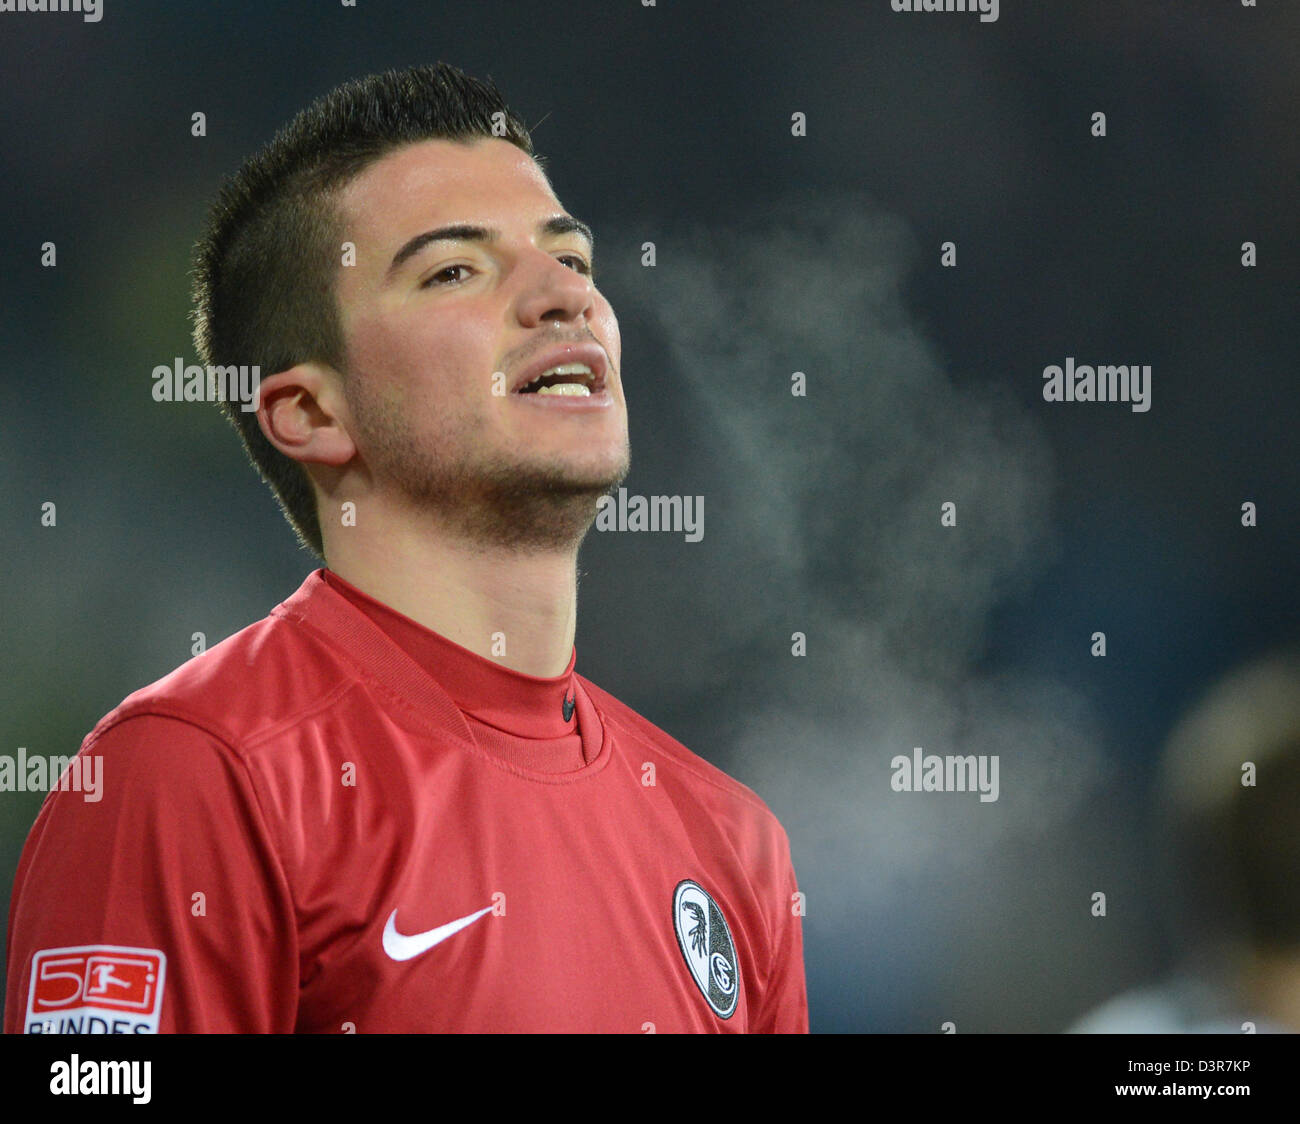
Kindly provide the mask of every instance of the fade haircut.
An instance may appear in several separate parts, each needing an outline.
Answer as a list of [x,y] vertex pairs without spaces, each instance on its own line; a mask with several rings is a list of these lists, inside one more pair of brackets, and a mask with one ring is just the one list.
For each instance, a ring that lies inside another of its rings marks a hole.
[[[337,197],[359,174],[397,148],[433,139],[467,142],[494,137],[511,142],[537,161],[528,131],[490,79],[482,82],[444,62],[374,75],[343,84],[311,103],[222,185],[193,254],[193,341],[203,364],[258,366],[264,377],[313,360],[345,373],[345,346],[335,287],[345,232]],[[279,452],[263,435],[255,414],[228,400],[220,408],[240,433],[249,457],[273,491],[302,544],[323,560],[323,544],[313,488],[303,465]]]

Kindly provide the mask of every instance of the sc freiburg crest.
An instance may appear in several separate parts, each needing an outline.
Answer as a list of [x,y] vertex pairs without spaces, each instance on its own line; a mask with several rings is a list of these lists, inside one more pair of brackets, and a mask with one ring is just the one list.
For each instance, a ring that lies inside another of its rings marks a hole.
[[714,1012],[723,1019],[729,1018],[735,1011],[740,991],[739,968],[733,943],[727,923],[720,909],[707,892],[693,880],[682,880],[675,889],[673,904],[674,925],[680,948],[695,981]]

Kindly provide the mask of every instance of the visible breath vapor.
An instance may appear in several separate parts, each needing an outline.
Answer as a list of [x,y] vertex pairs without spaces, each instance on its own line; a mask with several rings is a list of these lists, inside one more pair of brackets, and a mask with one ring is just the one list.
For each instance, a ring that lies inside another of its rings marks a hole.
[[[1051,457],[1034,420],[1001,387],[1009,373],[989,370],[970,387],[956,387],[904,299],[903,286],[920,253],[904,225],[857,193],[819,193],[791,198],[728,229],[670,230],[660,243],[654,278],[617,272],[609,291],[631,293],[663,342],[673,383],[683,384],[699,450],[716,476],[695,478],[711,504],[707,556],[676,553],[675,609],[706,622],[692,665],[763,652],[726,671],[743,685],[744,708],[719,725],[735,733],[726,760],[776,811],[789,831],[802,889],[809,893],[809,940],[819,932],[867,977],[881,969],[853,930],[862,917],[897,909],[897,893],[946,879],[940,901],[921,893],[896,920],[895,936],[935,915],[957,930],[999,925],[995,902],[1022,889],[989,883],[990,861],[1016,865],[1045,840],[1068,830],[1069,819],[1107,776],[1089,709],[1069,685],[1034,675],[981,672],[983,630],[998,599],[1034,576],[1050,558]],[[891,789],[890,759],[917,746],[936,754],[998,754],[1001,762],[1001,797],[991,805],[968,793],[900,793]],[[625,355],[631,408],[643,406],[633,362]],[[807,633],[808,657],[790,655],[790,631]],[[956,503],[957,526],[941,527],[941,504]],[[807,375],[807,397],[791,396],[791,374]],[[1022,932],[1006,935],[1009,945],[1033,939]]]

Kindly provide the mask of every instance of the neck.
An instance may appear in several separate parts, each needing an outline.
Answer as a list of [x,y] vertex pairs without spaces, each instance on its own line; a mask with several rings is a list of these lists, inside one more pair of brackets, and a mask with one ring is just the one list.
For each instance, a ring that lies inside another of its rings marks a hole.
[[[466,540],[445,526],[432,525],[428,515],[415,524],[407,518],[384,530],[369,526],[364,537],[354,528],[337,528],[325,534],[326,563],[333,572],[368,595],[461,646],[516,671],[539,677],[556,677],[566,670],[572,653],[576,627],[576,569],[578,544],[552,549],[494,546]],[[380,513],[368,510],[368,524]]]

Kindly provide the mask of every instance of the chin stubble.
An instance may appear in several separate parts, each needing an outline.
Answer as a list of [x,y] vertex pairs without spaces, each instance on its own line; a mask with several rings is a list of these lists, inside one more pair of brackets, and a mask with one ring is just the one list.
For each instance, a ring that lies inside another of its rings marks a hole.
[[576,548],[594,521],[599,500],[617,489],[629,472],[629,455],[626,447],[618,464],[604,470],[572,469],[499,460],[478,463],[444,462],[422,447],[406,424],[404,412],[395,402],[359,400],[354,383],[349,399],[372,473],[396,486],[414,507],[434,513],[449,530],[483,546],[524,551]]

